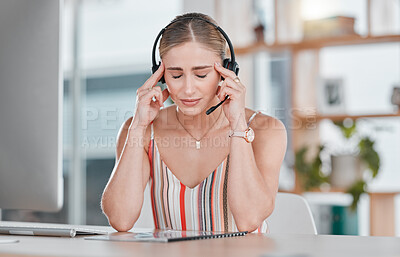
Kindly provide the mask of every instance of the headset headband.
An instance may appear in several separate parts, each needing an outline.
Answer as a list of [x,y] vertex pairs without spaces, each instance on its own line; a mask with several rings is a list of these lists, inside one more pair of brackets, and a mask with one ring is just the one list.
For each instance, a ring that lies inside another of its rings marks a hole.
[[230,50],[231,58],[230,62],[235,64],[235,56],[233,47],[231,42],[227,34],[220,27],[213,23],[203,18],[199,17],[183,17],[175,20],[170,23],[165,27],[161,30],[157,36],[153,46],[152,55],[153,72],[155,72],[153,67],[157,67],[156,59],[155,55],[156,51],[156,47],[159,39],[161,36],[169,26],[179,21],[189,19],[196,19],[204,21],[210,24],[216,28],[223,36],[228,44]]

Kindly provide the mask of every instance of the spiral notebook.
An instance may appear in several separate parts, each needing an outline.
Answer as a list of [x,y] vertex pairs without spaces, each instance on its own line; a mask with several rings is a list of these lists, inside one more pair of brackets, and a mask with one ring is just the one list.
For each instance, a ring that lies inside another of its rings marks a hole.
[[131,242],[169,242],[191,240],[195,240],[217,238],[243,236],[247,234],[247,231],[243,232],[221,232],[199,231],[186,231],[168,230],[163,231],[155,232],[136,233],[126,232],[113,233],[106,235],[95,236],[87,237],[84,239],[91,240],[120,241]]

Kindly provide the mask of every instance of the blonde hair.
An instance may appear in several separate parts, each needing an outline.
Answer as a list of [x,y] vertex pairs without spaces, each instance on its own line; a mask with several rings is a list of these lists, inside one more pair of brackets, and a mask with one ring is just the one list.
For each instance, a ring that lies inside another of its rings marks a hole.
[[202,44],[212,51],[213,51],[221,58],[221,62],[225,57],[226,43],[224,38],[218,30],[212,25],[202,19],[206,20],[217,25],[215,21],[210,17],[204,14],[198,13],[188,13],[176,17],[166,29],[164,32],[160,41],[159,50],[161,59],[173,47],[189,42],[197,42]]

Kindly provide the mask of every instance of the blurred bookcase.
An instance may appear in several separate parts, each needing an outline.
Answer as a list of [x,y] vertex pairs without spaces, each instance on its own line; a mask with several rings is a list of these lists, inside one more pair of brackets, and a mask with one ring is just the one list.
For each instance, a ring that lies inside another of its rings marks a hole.
[[[343,35],[332,37],[326,36],[298,40],[281,42],[279,40],[279,20],[277,16],[279,12],[278,7],[279,5],[278,0],[274,0],[274,27],[275,33],[274,38],[274,42],[270,43],[263,41],[257,41],[252,44],[234,49],[237,56],[248,55],[255,55],[265,52],[271,53],[284,51],[290,53],[291,79],[291,102],[290,110],[291,128],[289,133],[291,133],[291,149],[287,149],[294,153],[304,145],[319,146],[319,124],[321,120],[341,121],[347,118],[355,120],[362,119],[385,117],[400,117],[400,110],[389,113],[369,113],[354,115],[345,113],[331,114],[323,114],[318,112],[316,86],[316,79],[319,73],[319,54],[322,48],[337,46],[351,46],[386,43],[393,42],[400,42],[400,34],[391,34],[375,35],[371,33],[371,0],[366,0],[367,31],[366,35],[361,35],[354,33],[344,33]],[[399,192],[392,191],[388,192],[369,192],[370,204],[370,235],[383,236],[391,236],[395,235],[394,198]],[[305,80],[304,75],[300,68],[305,65],[301,61],[303,53],[307,52],[309,61],[307,71],[308,75],[310,79]],[[294,189],[289,192],[300,194],[304,191],[296,177]],[[333,207],[338,216],[347,217],[346,209]],[[338,219],[335,226],[339,231],[345,225],[343,220]],[[327,191],[334,192],[344,192],[344,189],[338,188],[331,188]]]

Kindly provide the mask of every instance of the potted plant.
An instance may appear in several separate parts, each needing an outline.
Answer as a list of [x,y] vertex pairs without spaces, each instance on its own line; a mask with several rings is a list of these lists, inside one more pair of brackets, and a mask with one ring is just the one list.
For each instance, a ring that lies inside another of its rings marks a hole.
[[[352,141],[355,146],[353,152],[352,156],[355,156],[357,164],[356,169],[352,171],[356,173],[354,181],[350,185],[346,185],[346,192],[351,194],[353,197],[353,201],[351,207],[354,211],[362,193],[366,192],[366,179],[364,175],[366,171],[370,173],[372,179],[376,177],[379,171],[380,165],[380,159],[379,155],[376,151],[374,146],[375,142],[367,136],[363,136],[357,131],[356,124],[353,120],[349,119],[344,120],[339,122],[333,122],[341,130],[342,134],[348,142]],[[336,171],[332,169],[332,174]]]
[[295,168],[299,176],[299,180],[301,183],[303,188],[307,191],[319,187],[323,184],[329,182],[329,177],[324,174],[321,169],[322,165],[322,160],[321,162],[320,154],[323,150],[325,146],[320,146],[316,155],[309,160],[307,160],[307,154],[309,150],[309,146],[305,146],[295,153]]
[[306,155],[309,149],[308,145],[303,147],[295,153],[295,169],[298,175],[303,188],[307,191],[319,187],[325,183],[329,183],[331,187],[340,188],[352,195],[353,201],[350,209],[355,210],[362,193],[366,192],[366,180],[365,171],[369,171],[372,178],[376,177],[379,171],[380,163],[380,158],[374,147],[374,141],[366,136],[361,136],[357,131],[355,122],[351,120],[345,120],[341,122],[335,122],[335,125],[340,129],[348,144],[343,148],[341,153],[331,154],[331,174],[325,175],[322,171],[322,162],[320,156],[325,147],[320,145],[316,154],[313,158],[306,160]]

